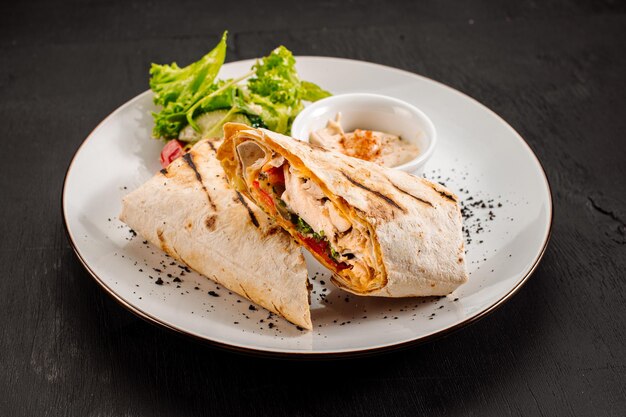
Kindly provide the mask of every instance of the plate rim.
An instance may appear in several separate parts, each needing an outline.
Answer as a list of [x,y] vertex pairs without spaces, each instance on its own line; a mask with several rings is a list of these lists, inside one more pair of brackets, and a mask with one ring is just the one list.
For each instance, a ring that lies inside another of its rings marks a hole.
[[[170,324],[144,311],[125,300],[107,285],[88,264],[79,251],[78,246],[70,230],[66,210],[65,201],[68,177],[75,161],[81,150],[99,128],[124,109],[149,94],[152,90],[146,90],[133,97],[114,110],[98,123],[76,149],[65,172],[61,197],[61,208],[65,233],[74,252],[81,264],[104,291],[122,306],[140,318],[154,325],[222,350],[255,356],[285,359],[335,359],[365,357],[411,348],[451,334],[474,323],[490,314],[515,295],[535,272],[545,253],[552,235],[554,215],[554,199],[551,185],[542,163],[525,139],[505,120],[495,112],[477,100],[465,93],[433,79],[402,69],[368,61],[337,57],[301,55],[295,56],[296,60],[307,59],[336,60],[370,66],[419,78],[436,84],[471,101],[490,113],[503,123],[524,146],[537,163],[546,185],[548,194],[549,222],[541,249],[527,272],[514,287],[488,307],[474,315],[465,319],[460,322],[415,339],[376,347],[343,351],[318,352],[312,351],[284,351],[268,349],[259,349],[231,344],[200,336]],[[247,59],[224,63],[229,64],[241,63],[255,59]]]

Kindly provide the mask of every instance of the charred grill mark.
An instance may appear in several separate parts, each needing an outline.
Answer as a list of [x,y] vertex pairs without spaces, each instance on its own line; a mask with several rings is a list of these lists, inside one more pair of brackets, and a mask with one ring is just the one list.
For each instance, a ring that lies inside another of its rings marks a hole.
[[428,201],[418,197],[402,189],[390,181],[391,185],[397,190],[406,195],[413,198],[414,199],[429,206],[434,207],[432,203]]
[[207,143],[209,146],[213,151],[214,152],[216,152],[216,148],[215,147],[211,141],[207,141]]
[[239,191],[235,191],[237,195],[239,201],[246,209],[249,215],[250,219],[254,226],[258,228],[259,227],[259,223],[256,217],[247,203]]
[[435,192],[436,191],[443,197],[455,203],[457,203],[457,200],[451,195],[443,191],[439,190],[435,188]]
[[157,237],[158,237],[161,249],[166,253],[176,258],[177,254],[174,250],[169,247],[164,236],[164,231],[158,227],[157,232]]
[[196,178],[207,196],[209,203],[214,211],[218,211],[208,191],[203,182],[202,177],[197,168],[193,159],[193,154],[190,152],[184,154],[182,158],[193,171],[194,171]]
[[452,195],[442,190],[435,184],[429,184],[433,190],[434,190],[438,193],[443,197],[450,200],[455,203],[457,203],[457,199]]
[[211,215],[205,219],[205,226],[210,230],[214,230],[215,228],[215,224],[217,216],[213,215]]
[[197,168],[193,159],[193,157],[191,153],[186,153],[182,156],[185,161],[190,167],[194,172],[198,181],[202,184],[202,177]]
[[280,230],[280,228],[278,227],[270,227],[265,234],[265,236],[270,236],[275,234],[279,232]]
[[375,195],[380,198],[386,202],[390,205],[402,211],[402,212],[406,212],[406,209],[402,207],[392,199],[376,190],[373,190],[366,186],[358,182],[352,178],[344,172],[342,172],[343,176],[354,185],[367,191]]

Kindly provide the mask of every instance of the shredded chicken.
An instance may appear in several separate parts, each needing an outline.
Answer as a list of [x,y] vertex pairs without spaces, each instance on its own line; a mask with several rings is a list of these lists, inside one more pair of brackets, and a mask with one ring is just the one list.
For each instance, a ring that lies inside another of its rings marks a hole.
[[334,226],[338,232],[342,233],[346,231],[351,227],[351,223],[342,215],[339,212],[335,205],[330,201],[325,201],[327,202],[323,205],[328,212],[331,222]]
[[327,236],[333,236],[336,228],[331,221],[328,211],[322,201],[324,195],[321,189],[314,182],[301,177],[295,168],[290,166],[285,172],[285,190],[281,197],[292,211],[299,216],[312,227],[314,231],[318,233],[322,232]]
[[374,280],[372,265],[377,265],[375,252],[368,235],[367,228],[359,222],[353,223],[346,218],[332,200],[325,196],[324,192],[314,180],[307,178],[296,168],[287,163],[284,157],[276,154],[272,154],[258,146],[241,146],[237,148],[244,170],[251,174],[256,171],[252,178],[261,170],[262,166],[283,167],[284,181],[284,186],[276,184],[272,188],[286,205],[276,204],[277,210],[285,220],[290,221],[289,212],[296,214],[310,226],[314,232],[325,237],[328,241],[336,262],[349,265],[341,275],[353,284],[366,289]]
[[325,198],[323,191],[314,181],[303,178],[295,168],[289,167],[285,171],[285,191],[282,195],[282,199],[294,213],[301,217],[305,222],[309,224],[316,233],[323,233],[329,240],[334,249],[339,253],[339,261],[354,265],[358,269],[362,269],[361,273],[368,276],[367,267],[354,256],[360,258],[362,249],[369,247],[365,233],[358,227],[354,229],[351,222],[343,216],[333,202]]

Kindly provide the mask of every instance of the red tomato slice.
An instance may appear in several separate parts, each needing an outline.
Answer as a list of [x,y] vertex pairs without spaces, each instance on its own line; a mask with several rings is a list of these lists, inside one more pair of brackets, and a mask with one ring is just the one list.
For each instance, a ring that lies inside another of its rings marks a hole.
[[297,234],[305,243],[310,249],[324,259],[328,264],[333,266],[339,271],[350,268],[350,265],[343,262],[339,263],[329,255],[329,243],[324,240],[317,240],[312,237],[306,237],[300,234]]
[[303,235],[299,235],[301,239],[305,242],[308,247],[323,258],[331,263],[334,263],[327,254],[328,242],[321,240],[317,240],[311,237],[304,237]]
[[267,175],[268,177],[268,181],[272,184],[283,184],[285,183],[284,172],[282,166],[280,167],[271,167],[271,165],[269,169],[264,169],[264,171]]
[[173,161],[184,154],[184,147],[181,141],[175,140],[170,140],[163,148],[161,152],[160,158],[161,166],[165,168]]
[[261,197],[266,205],[268,209],[275,210],[275,205],[273,199],[267,192],[260,188],[260,185],[258,181],[253,181],[253,185],[254,187],[259,193]]

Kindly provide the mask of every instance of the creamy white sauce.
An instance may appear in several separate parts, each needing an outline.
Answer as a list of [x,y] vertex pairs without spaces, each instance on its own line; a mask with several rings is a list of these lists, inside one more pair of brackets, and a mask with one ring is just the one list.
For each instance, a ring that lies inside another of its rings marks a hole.
[[419,150],[416,145],[395,135],[385,132],[356,129],[352,132],[345,132],[340,125],[340,113],[335,120],[329,120],[325,127],[311,133],[309,138],[311,143],[346,155],[373,162],[386,167],[395,167],[410,161],[419,155]]

